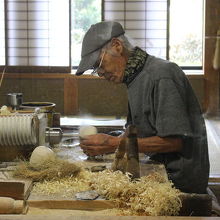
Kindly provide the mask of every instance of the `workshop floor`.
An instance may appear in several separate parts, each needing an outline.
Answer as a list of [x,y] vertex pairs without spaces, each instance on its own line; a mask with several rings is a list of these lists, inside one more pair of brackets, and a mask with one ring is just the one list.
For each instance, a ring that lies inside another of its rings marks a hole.
[[217,197],[219,204],[220,202],[220,118],[209,118],[205,120],[206,124],[207,133],[209,150],[210,168],[210,178],[209,187],[215,195]]
[[220,119],[214,118],[210,118],[205,120],[206,124],[207,133],[209,150],[210,166],[210,176],[213,177],[219,177],[220,179]]

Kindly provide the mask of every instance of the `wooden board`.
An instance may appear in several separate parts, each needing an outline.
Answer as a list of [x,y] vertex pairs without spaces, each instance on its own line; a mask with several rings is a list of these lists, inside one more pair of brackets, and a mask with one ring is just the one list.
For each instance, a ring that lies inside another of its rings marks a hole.
[[29,199],[26,203],[30,206],[28,207],[33,207],[51,209],[60,209],[79,210],[83,210],[96,211],[100,210],[109,209],[115,208],[115,204],[113,202],[105,200],[43,200],[41,199],[37,200]]
[[100,216],[99,214],[92,216],[88,215],[90,214],[80,216],[74,212],[68,212],[68,210],[53,210],[52,212],[49,210],[45,210],[44,212],[29,214],[20,216],[18,215],[4,215],[0,216],[1,220],[53,220],[114,220],[165,220],[219,220],[219,217],[189,217],[191,216],[184,217],[168,216],[170,217],[164,216],[116,216],[113,214],[108,215],[110,216]]
[[[46,209],[57,209],[80,210],[97,211],[101,210],[117,208],[114,202],[106,200],[101,199],[93,200],[86,200],[64,199],[60,198],[62,197],[56,196],[57,197],[31,195],[27,202],[30,208],[31,207]],[[211,216],[212,206],[212,200],[210,196],[209,195],[201,194],[191,194],[183,193],[180,197],[180,198],[182,202],[182,206],[179,213],[180,216]]]
[[10,197],[17,200],[25,200],[28,198],[33,187],[33,181],[29,179],[21,179],[13,178],[11,174],[11,170],[13,170],[14,166],[8,166],[8,167],[0,169],[0,196],[3,197]]
[[30,194],[31,190],[33,185],[31,180],[10,180],[6,181],[0,181],[0,196],[3,197],[10,197],[14,199],[21,200],[26,200]]
[[0,185],[0,196],[3,197],[10,197],[16,199],[23,199],[24,193],[25,184],[21,182],[12,182],[6,181],[2,182],[1,180]]

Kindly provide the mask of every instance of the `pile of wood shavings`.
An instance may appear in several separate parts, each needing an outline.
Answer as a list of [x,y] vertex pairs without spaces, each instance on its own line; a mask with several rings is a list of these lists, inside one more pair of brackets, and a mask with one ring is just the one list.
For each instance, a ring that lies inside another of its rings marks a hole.
[[34,187],[32,192],[35,194],[42,195],[52,195],[59,194],[61,197],[66,198],[72,198],[74,194],[74,193],[82,191],[91,190],[90,181],[91,176],[95,174],[85,170],[83,170],[75,177],[72,176],[68,177],[62,178],[58,180],[46,180],[42,182],[39,182],[35,183]]
[[137,215],[164,216],[178,215],[181,205],[181,201],[179,197],[180,191],[172,187],[172,183],[168,181],[159,174],[158,173],[140,178],[140,181],[131,181],[129,174],[126,175],[119,171],[114,172],[110,170],[106,170],[98,173],[92,173],[83,169],[77,177],[65,178],[58,181],[45,181],[42,183],[37,183],[34,189],[34,193],[48,194],[46,195],[61,193],[59,189],[66,189],[65,193],[62,194],[65,198],[76,192],[88,190],[96,190],[101,195],[114,202],[121,211],[121,215]]
[[157,173],[147,176],[141,177],[139,181],[131,181],[128,174],[124,175],[119,171],[113,172],[109,170],[104,171],[99,173],[93,180],[92,187],[96,188],[96,191],[110,200],[112,200],[117,204],[119,208],[124,208],[126,209],[122,212],[127,215],[148,215],[152,216],[177,215],[181,207],[181,201],[179,197],[180,191],[174,188],[172,183],[168,181],[159,174]]
[[80,171],[81,167],[75,164],[76,163],[71,163],[67,161],[60,159],[56,158],[54,159],[48,160],[45,162],[41,164],[33,166],[27,161],[21,161],[18,166],[17,165],[15,169],[13,172],[13,176],[21,178],[29,178],[33,180],[34,181],[40,181],[58,179],[70,176],[77,176]]

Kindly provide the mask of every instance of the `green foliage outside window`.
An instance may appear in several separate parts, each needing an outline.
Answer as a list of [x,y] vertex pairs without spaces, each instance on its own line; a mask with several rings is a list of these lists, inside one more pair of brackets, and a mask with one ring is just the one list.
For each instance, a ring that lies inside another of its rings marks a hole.
[[172,45],[170,49],[170,60],[177,63],[181,66],[200,66],[202,62],[202,40],[197,37],[199,36],[190,34],[190,35],[187,36],[181,43]]
[[72,63],[73,67],[78,65],[80,60],[81,46],[82,40],[85,33],[90,27],[93,24],[101,21],[101,0],[72,0],[71,9],[72,16],[71,17],[72,28],[71,32],[72,50]]

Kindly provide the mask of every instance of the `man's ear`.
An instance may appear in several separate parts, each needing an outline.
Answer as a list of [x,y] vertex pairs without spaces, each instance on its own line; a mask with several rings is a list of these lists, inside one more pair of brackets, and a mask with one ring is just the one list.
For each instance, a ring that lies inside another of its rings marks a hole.
[[112,38],[111,42],[111,46],[114,51],[119,55],[121,55],[123,52],[123,45],[121,41],[120,40],[116,38]]

